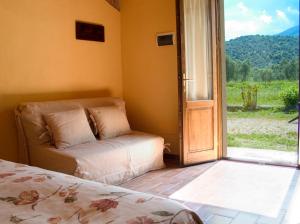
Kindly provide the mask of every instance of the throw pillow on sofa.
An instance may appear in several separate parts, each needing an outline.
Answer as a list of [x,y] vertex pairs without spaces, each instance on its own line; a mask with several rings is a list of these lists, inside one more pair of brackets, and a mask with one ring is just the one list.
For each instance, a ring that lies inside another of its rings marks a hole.
[[116,137],[122,135],[127,134],[131,131],[129,123],[125,112],[119,108],[115,106],[105,106],[107,107],[103,107],[89,108],[88,110],[91,115],[91,119],[94,121],[98,131],[100,139],[106,139]]
[[77,110],[72,110],[60,112],[52,113],[44,115],[45,120],[48,126],[51,131],[56,148],[61,149],[70,147],[74,145],[95,141],[96,139],[91,129],[86,116],[84,109],[75,109]]

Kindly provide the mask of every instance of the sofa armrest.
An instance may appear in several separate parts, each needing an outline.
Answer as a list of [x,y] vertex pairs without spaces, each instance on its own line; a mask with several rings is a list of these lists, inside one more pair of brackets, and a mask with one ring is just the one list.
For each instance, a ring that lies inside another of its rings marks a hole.
[[77,168],[77,162],[75,158],[63,152],[63,150],[58,150],[53,146],[47,145],[43,145],[38,148],[32,149],[30,150],[31,162],[32,165],[40,167],[46,169],[54,171],[61,172],[72,175],[74,175],[75,171]]
[[31,165],[30,160],[28,144],[26,138],[24,130],[21,119],[21,114],[19,108],[18,108],[14,110],[16,125],[17,129],[18,145],[18,162],[21,163]]

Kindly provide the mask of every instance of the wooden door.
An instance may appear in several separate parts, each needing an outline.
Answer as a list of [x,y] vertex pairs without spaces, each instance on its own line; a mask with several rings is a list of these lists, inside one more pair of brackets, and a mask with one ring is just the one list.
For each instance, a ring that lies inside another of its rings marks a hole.
[[[181,130],[181,164],[188,165],[215,160],[219,158],[221,148],[220,115],[219,107],[220,103],[218,100],[221,92],[218,87],[220,82],[219,59],[218,53],[217,16],[217,0],[179,0],[177,3],[177,8],[179,12],[178,16],[180,21],[178,28],[180,31],[178,38],[181,46],[179,50],[180,56],[179,75],[180,115],[182,119],[180,128]],[[201,26],[205,27],[205,24],[210,24],[204,29],[194,26]],[[206,1],[206,5],[200,6],[196,4],[204,4]],[[200,13],[196,10],[202,10]]]

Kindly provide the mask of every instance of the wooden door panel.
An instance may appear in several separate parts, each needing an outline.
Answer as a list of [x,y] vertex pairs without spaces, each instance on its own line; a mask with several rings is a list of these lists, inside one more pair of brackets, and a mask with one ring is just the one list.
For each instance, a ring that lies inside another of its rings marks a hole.
[[[207,150],[211,150],[214,148],[213,127],[214,127],[213,122],[213,100],[208,102],[201,102],[202,106],[196,106],[198,107],[193,106],[192,108],[187,107],[187,114],[186,112],[187,119],[188,131],[187,135],[187,139],[189,146],[189,152],[198,152]],[[195,102],[192,103],[195,104]]]
[[186,101],[185,108],[185,119],[184,144],[184,163],[185,165],[197,163],[216,159],[217,154],[214,145],[214,112],[215,114],[214,105],[214,100],[203,100],[201,101]]
[[199,152],[192,152],[185,155],[185,165],[189,165],[198,164],[204,162],[213,161],[217,159],[217,156],[216,151],[211,149],[212,150],[209,150],[201,151],[201,156],[199,156]]

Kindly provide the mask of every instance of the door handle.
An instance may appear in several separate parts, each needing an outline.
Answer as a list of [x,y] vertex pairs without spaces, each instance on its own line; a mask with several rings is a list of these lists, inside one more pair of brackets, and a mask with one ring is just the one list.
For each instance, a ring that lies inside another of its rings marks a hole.
[[182,80],[185,81],[193,81],[193,79],[187,78],[186,79],[186,75],[187,74],[183,73],[183,77]]

